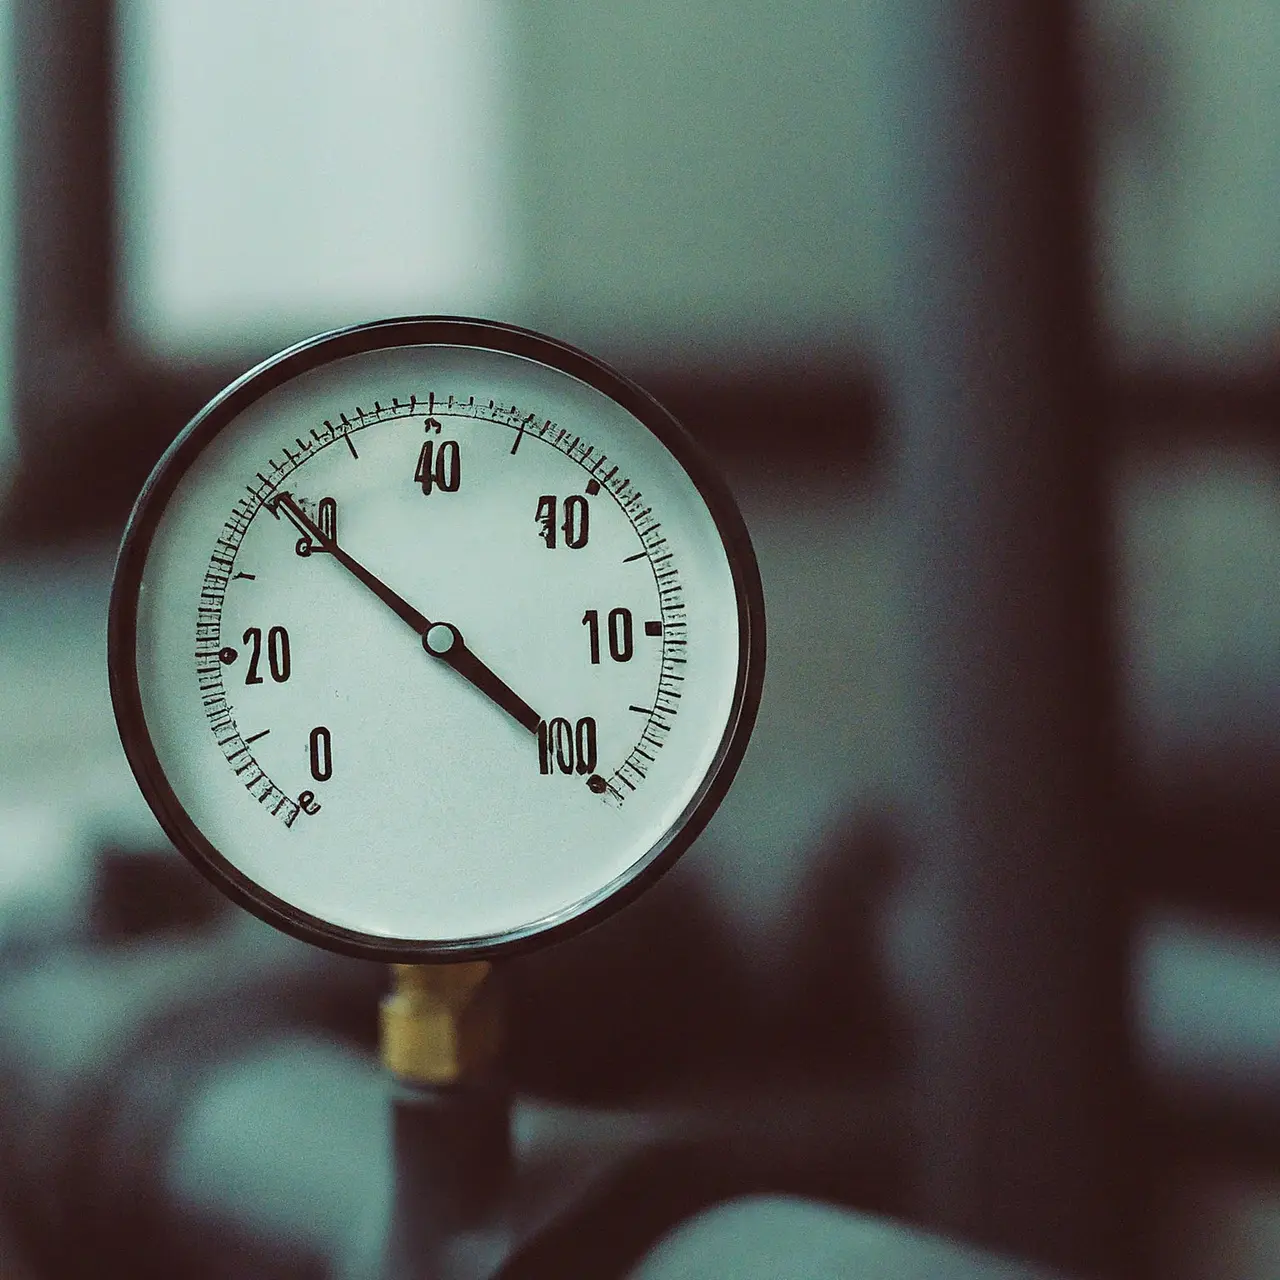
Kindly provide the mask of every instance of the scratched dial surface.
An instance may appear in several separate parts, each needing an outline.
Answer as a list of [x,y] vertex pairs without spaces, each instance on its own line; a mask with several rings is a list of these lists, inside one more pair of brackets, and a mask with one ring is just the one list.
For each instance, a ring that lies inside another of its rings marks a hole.
[[141,496],[123,545],[112,602],[110,674],[122,737],[143,791],[180,849],[251,910],[319,944],[375,956],[483,954],[581,923],[636,892],[680,852],[712,812],[736,768],[754,717],[763,661],[763,616],[754,556],[732,499],[668,415],[631,384],[589,357],[535,334],[480,322],[421,320],[380,323],[316,339],[266,363],[215,400],[175,442]]

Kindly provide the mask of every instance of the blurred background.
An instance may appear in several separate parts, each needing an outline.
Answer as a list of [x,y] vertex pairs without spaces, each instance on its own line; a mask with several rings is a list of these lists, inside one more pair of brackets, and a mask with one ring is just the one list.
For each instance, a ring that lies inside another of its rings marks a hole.
[[[114,551],[134,497],[161,452],[205,399],[261,357],[321,329],[394,313],[481,315],[545,330],[611,361],[660,397],[718,459],[738,497],[762,562],[771,663],[754,742],[722,812],[659,889],[591,934],[505,967],[520,1142],[554,1147],[566,1186],[607,1146],[627,1192],[549,1218],[524,1274],[626,1274],[671,1227],[710,1204],[748,1192],[786,1193],[898,1220],[1080,1274],[1280,1277],[1280,9],[1265,0],[1089,0],[1088,4],[706,0],[603,6],[487,0],[114,0],[0,0],[0,1274],[58,1280],[117,1261],[128,1275],[354,1275],[390,1194],[373,1034],[379,967],[314,953],[223,907],[165,843],[128,775],[107,696],[104,625]],[[620,1254],[567,1263],[609,1223]],[[671,1135],[702,1133],[691,1155]]]

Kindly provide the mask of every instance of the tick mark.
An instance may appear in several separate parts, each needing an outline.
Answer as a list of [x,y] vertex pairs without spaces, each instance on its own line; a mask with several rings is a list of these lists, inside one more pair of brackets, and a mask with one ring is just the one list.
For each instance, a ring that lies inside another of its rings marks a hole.
[[651,637],[658,637],[663,635],[663,623],[660,621],[645,621],[645,635]]
[[588,481],[586,488],[587,494],[592,496],[597,495],[600,491],[601,487],[598,481],[593,478]]
[[636,561],[643,558],[647,555],[647,552],[642,551],[642,552],[634,554],[625,558],[624,559],[623,563],[628,563]]
[[246,746],[260,739],[270,733],[270,729],[266,729],[248,738],[244,739]]
[[515,454],[522,440],[524,433],[524,425],[522,422],[516,436],[510,451],[511,456]]
[[351,439],[350,434],[344,434],[344,438],[353,458],[358,460],[359,456]]
[[652,708],[648,708],[630,704],[629,709],[635,712],[647,715],[652,715]]
[[246,572],[240,571],[235,576],[235,580],[241,579],[252,580],[256,580],[256,575]]

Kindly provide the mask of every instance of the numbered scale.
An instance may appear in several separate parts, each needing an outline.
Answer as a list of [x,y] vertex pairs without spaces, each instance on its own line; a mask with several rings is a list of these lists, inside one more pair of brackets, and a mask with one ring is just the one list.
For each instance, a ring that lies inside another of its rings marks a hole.
[[149,479],[130,519],[116,569],[109,629],[110,686],[124,747],[142,790],[174,844],[233,898],[281,928],[335,950],[393,960],[479,957],[581,926],[631,897],[671,863],[704,825],[732,780],[754,721],[764,668],[764,612],[755,555],[734,501],[674,419],[634,384],[581,351],[525,330],[477,320],[419,317],[364,325],[308,340],[267,361],[225,390],[182,432]]

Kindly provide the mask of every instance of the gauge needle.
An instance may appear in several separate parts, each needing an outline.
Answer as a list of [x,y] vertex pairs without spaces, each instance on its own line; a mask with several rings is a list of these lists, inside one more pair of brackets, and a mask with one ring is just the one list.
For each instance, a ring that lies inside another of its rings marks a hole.
[[277,519],[282,511],[293,524],[317,546],[327,552],[414,630],[427,652],[451,667],[528,731],[536,733],[541,719],[538,714],[469,649],[457,627],[449,623],[433,622],[340,547],[335,538],[324,533],[317,523],[311,520],[288,492],[279,492],[265,504]]

